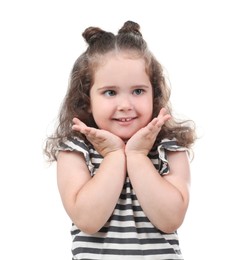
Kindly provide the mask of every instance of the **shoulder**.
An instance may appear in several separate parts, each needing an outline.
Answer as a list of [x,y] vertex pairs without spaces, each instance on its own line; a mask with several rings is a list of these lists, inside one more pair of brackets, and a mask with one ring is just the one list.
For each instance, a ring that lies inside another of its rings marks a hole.
[[[161,163],[159,164],[161,165],[160,170],[160,174],[163,175],[169,174],[170,166],[171,161],[169,160],[171,154],[175,154],[183,153],[186,154],[187,148],[178,145],[176,139],[163,139],[160,143],[156,145],[154,149],[156,152]],[[172,155],[172,159],[174,156]]]
[[85,141],[75,136],[64,139],[60,142],[57,147],[57,150],[62,151],[71,151],[82,152],[86,151],[87,152],[89,151],[89,147],[88,146],[85,142]]
[[[91,161],[91,157],[96,153],[85,141],[75,136],[72,137],[66,138],[66,139],[59,143],[57,150],[58,150],[58,154],[57,157],[60,158],[60,153],[62,154],[61,157],[69,157],[69,159],[73,159],[75,158],[76,159],[81,158],[81,160],[84,160],[92,176],[94,168],[94,167]],[[61,152],[65,152],[65,153],[63,153]],[[68,153],[66,153],[66,152],[70,152]]]
[[175,139],[168,139],[167,138],[163,139],[157,146],[158,151],[159,150],[176,151],[186,151],[189,150],[185,147],[178,145],[177,140]]

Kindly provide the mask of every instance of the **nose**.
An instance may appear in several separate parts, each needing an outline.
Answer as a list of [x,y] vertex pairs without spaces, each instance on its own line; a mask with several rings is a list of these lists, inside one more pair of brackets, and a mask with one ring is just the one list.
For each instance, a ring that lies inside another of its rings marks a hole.
[[121,111],[125,111],[132,110],[133,108],[133,103],[131,99],[125,95],[126,96],[120,97],[119,96],[118,103],[118,110]]

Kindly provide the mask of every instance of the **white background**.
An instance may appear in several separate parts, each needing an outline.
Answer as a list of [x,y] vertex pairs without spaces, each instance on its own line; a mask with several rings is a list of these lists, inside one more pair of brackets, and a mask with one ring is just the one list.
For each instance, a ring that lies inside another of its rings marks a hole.
[[240,248],[241,217],[240,210],[240,146],[240,124],[241,52],[240,27],[241,21],[239,1],[230,0],[224,1],[191,1],[172,0],[148,1],[132,0],[110,1],[70,1],[8,1],[0,2],[0,118],[1,122],[0,145],[0,236],[1,242],[0,259],[48,260],[53,259],[64,260],[71,259],[70,249],[71,245],[70,229],[71,223],[62,207],[56,184],[55,164],[49,167],[44,161],[42,148],[46,135],[51,132],[53,123],[66,90],[70,71],[75,60],[85,49],[85,44],[81,34],[87,26],[97,26],[116,33],[126,20],[133,20],[141,25],[143,35],[149,44],[150,48],[166,69],[172,86],[172,106],[178,113],[194,120],[197,125],[199,139],[194,147],[195,157],[192,163],[192,185],[190,206],[184,223],[179,231],[181,247],[186,260],[238,259]]

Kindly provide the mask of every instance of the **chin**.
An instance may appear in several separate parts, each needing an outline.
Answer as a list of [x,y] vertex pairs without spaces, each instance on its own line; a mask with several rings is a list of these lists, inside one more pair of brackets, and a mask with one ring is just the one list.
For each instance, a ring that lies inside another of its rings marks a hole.
[[118,135],[120,139],[121,138],[124,142],[126,142],[139,130],[135,131],[134,131],[124,134],[123,133],[121,134],[116,133],[117,137]]
[[126,138],[128,137],[124,137],[118,136],[126,143],[130,138],[131,137]]
[[131,135],[127,134],[129,135],[123,135],[123,133],[113,132],[112,133],[117,136],[124,141],[125,140],[127,140],[131,138]]
[[130,136],[130,135],[127,136],[117,135],[126,143],[133,135]]

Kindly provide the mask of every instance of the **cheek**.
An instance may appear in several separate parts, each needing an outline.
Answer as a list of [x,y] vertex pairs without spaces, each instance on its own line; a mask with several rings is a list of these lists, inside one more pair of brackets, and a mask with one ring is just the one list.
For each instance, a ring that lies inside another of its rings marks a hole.
[[98,112],[99,104],[100,103],[98,98],[90,97],[90,109],[91,113],[95,113],[97,110]]
[[101,113],[99,114],[104,113],[105,110],[106,112],[111,109],[111,107],[109,103],[108,102],[104,102],[96,99],[94,100],[93,101],[91,105],[91,112],[94,113],[98,113],[96,114]]
[[153,107],[153,101],[152,97],[148,97],[146,98],[142,100],[141,99],[140,105],[141,103],[141,108],[148,113],[151,113],[152,115]]
[[102,121],[106,121],[103,119],[108,118],[108,117],[111,112],[111,108],[109,104],[106,102],[100,102],[100,100],[95,99],[92,101],[91,108],[91,112],[94,119],[97,124]]
[[93,106],[91,113],[92,111],[92,116],[94,120],[96,125],[100,128],[100,125],[101,121],[104,121],[100,119],[104,117],[103,116],[100,109],[99,110],[94,108]]

